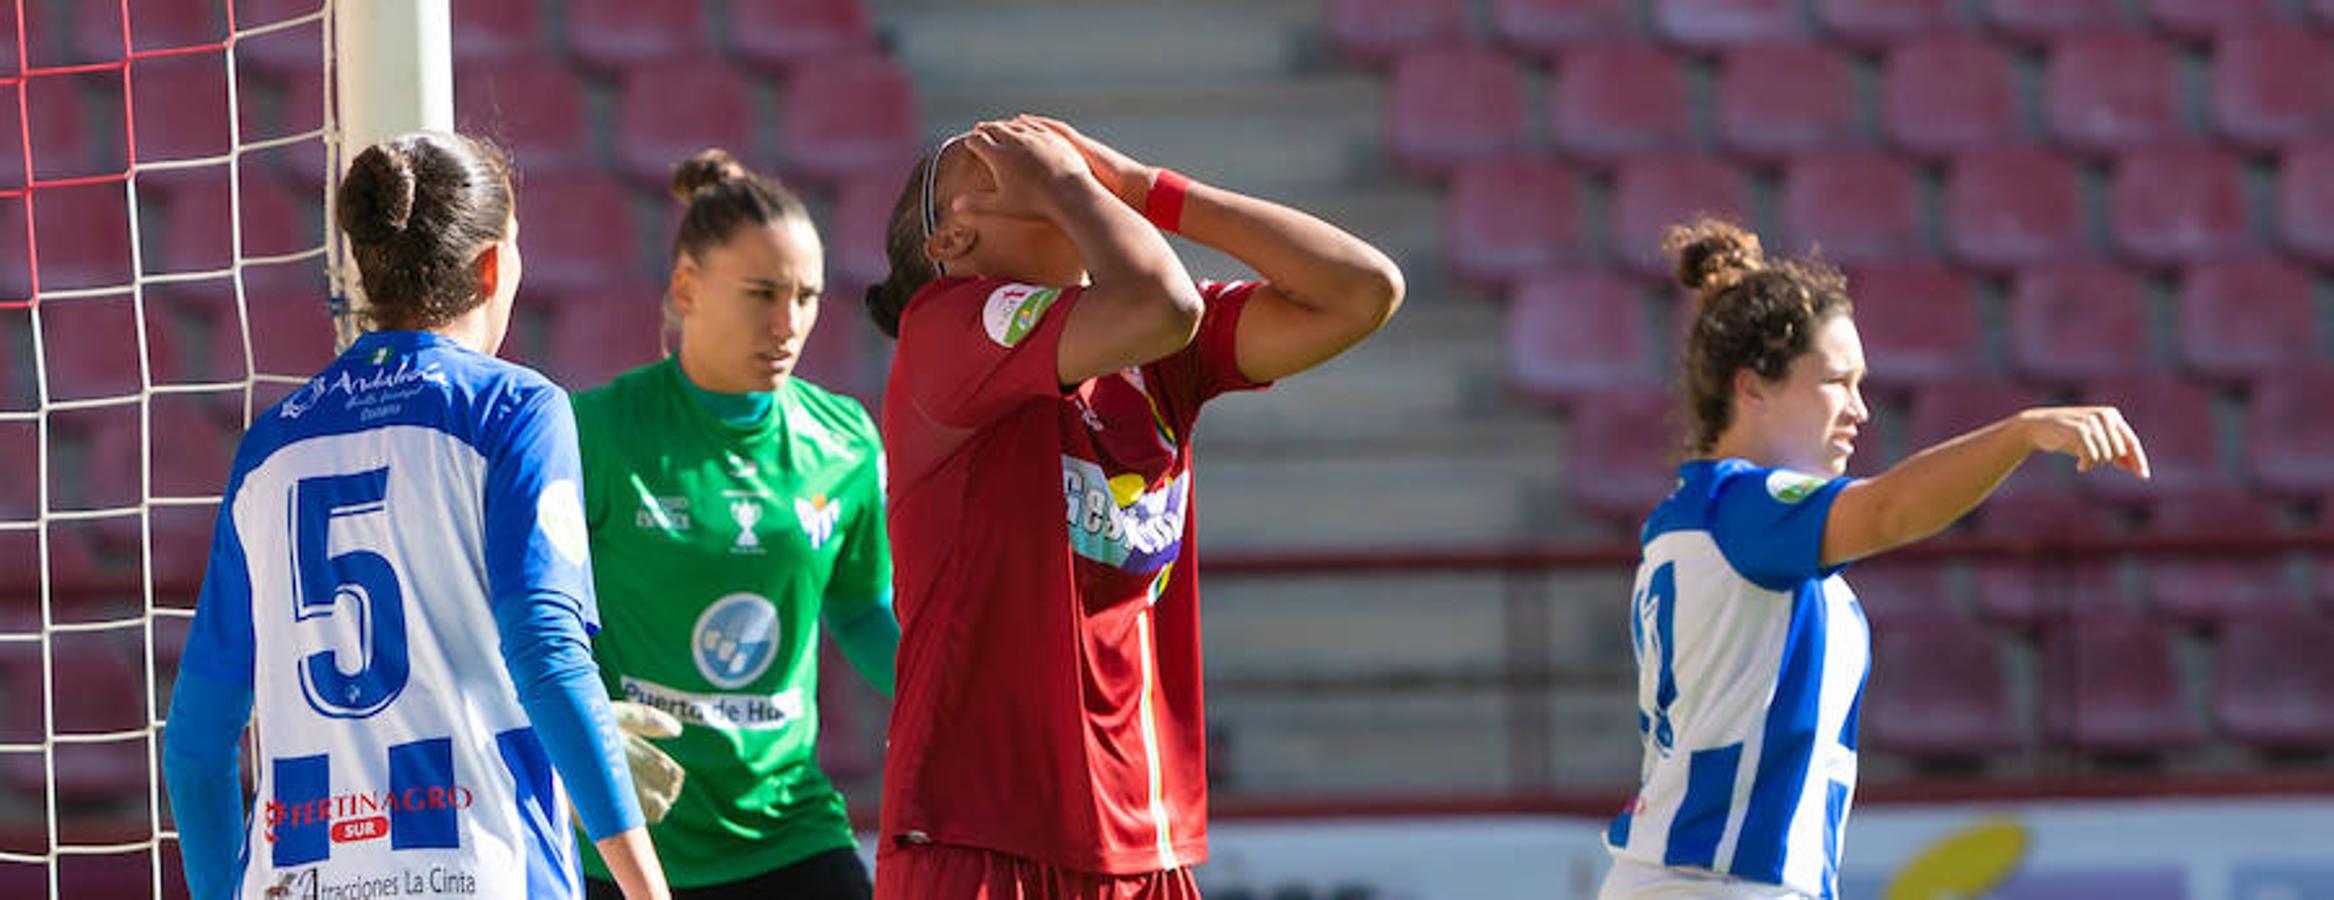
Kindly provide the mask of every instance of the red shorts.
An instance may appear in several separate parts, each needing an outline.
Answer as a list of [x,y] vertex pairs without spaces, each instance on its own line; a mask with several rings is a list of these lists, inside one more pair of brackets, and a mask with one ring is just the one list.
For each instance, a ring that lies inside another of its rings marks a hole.
[[1188,868],[1131,875],[1109,875],[1069,870],[994,851],[938,844],[922,844],[893,849],[879,856],[875,878],[875,900],[1198,900],[1201,896]]

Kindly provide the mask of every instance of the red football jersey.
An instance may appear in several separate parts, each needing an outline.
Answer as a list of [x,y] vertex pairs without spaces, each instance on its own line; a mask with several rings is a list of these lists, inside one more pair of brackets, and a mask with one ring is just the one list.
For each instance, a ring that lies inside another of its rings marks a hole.
[[1207,310],[1193,344],[1167,358],[1065,388],[1057,383],[1058,343],[1080,290],[1018,284],[998,279],[944,278],[919,292],[904,311],[881,419],[890,468],[889,516],[902,640],[885,775],[883,846],[918,840],[985,848],[1079,871],[1128,874],[1195,865],[1205,860],[1205,745],[1201,637],[1194,571],[1190,430],[1204,401],[1228,390],[1253,388],[1235,365],[1235,325],[1254,284],[1201,284]]

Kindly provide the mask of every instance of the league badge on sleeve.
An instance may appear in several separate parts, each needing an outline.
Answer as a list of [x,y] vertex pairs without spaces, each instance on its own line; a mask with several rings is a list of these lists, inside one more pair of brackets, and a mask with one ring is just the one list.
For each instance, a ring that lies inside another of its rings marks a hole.
[[1035,331],[1045,312],[1061,295],[1061,289],[1023,284],[1008,284],[995,290],[985,303],[982,315],[984,329],[991,339],[1005,347],[1015,347]]
[[1795,504],[1804,500],[1828,482],[1824,479],[1788,470],[1779,469],[1770,473],[1766,480],[1766,490],[1777,502]]

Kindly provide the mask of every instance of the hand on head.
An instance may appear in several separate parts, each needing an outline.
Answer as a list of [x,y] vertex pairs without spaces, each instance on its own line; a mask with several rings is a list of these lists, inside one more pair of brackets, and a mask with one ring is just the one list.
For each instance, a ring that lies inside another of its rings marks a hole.
[[1126,204],[1138,210],[1143,208],[1156,168],[1130,158],[1116,149],[1080,132],[1066,122],[1043,116],[1022,116],[1068,140],[1085,161],[1089,170],[1102,185]]
[[994,189],[969,191],[951,201],[951,208],[962,213],[1025,218],[1050,218],[1056,210],[1056,187],[1066,179],[1089,177],[1087,162],[1066,138],[1025,116],[1009,120],[984,121],[976,126],[960,143],[986,166],[995,179]]

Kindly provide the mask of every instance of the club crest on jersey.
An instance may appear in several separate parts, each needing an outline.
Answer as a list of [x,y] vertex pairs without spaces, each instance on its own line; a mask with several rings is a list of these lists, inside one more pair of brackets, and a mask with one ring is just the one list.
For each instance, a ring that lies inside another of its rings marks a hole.
[[774,659],[777,645],[777,618],[773,604],[762,596],[749,592],[738,592],[719,598],[700,615],[693,630],[692,657],[700,674],[709,682],[722,689],[735,689],[754,681],[767,671]]
[[1826,480],[1812,476],[1786,470],[1775,470],[1766,478],[1766,490],[1776,501],[1788,504],[1795,504],[1804,500],[1825,484]]
[[831,536],[838,523],[841,512],[841,500],[820,496],[809,499],[796,498],[794,502],[797,516],[813,550],[820,550]]
[[1022,284],[1009,284],[996,289],[987,300],[982,315],[984,329],[991,339],[1004,347],[1015,347],[1032,333],[1046,311],[1061,295],[1060,289]]

